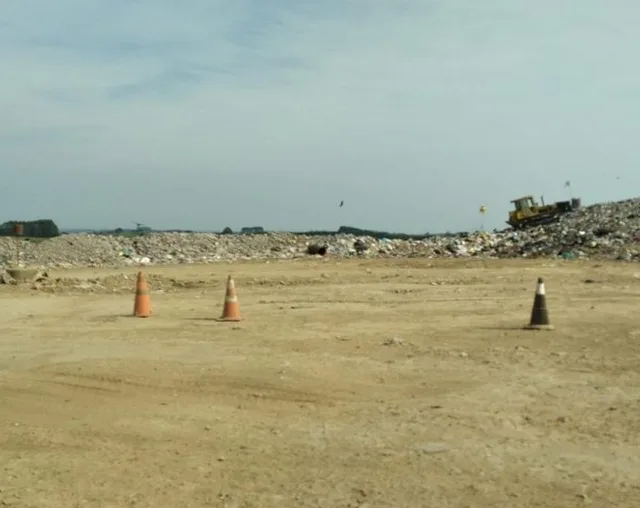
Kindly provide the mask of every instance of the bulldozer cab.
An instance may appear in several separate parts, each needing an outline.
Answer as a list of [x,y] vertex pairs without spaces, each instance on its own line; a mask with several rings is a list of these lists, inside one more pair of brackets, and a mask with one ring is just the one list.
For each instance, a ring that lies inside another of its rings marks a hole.
[[511,201],[514,205],[514,212],[521,212],[525,214],[528,212],[538,208],[538,204],[537,203],[532,196],[523,196],[525,197],[518,198]]

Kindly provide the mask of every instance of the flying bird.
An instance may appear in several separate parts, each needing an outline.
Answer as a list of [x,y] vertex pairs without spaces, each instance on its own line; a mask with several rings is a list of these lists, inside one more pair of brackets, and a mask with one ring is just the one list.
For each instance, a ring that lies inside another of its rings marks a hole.
[[343,207],[344,203],[344,200],[342,200],[339,205],[339,207]]

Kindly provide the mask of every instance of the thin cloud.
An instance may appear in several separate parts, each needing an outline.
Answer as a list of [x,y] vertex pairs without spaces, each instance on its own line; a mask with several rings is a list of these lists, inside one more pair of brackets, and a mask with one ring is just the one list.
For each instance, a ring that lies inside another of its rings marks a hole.
[[[634,64],[640,13],[631,0],[575,2],[564,0],[439,0],[325,0],[229,1],[215,0],[60,1],[4,0],[0,5],[0,60],[11,75],[0,82],[1,144],[0,165],[35,177],[45,171],[56,173],[58,180],[109,179],[110,185],[136,172],[145,181],[163,181],[157,192],[166,193],[188,174],[198,188],[214,187],[223,174],[247,175],[242,185],[275,195],[285,211],[246,207],[274,227],[334,227],[334,221],[370,221],[362,227],[423,231],[475,227],[478,204],[489,203],[486,224],[501,225],[511,196],[528,193],[561,199],[563,181],[584,182],[584,200],[615,198],[620,191],[598,182],[604,165],[615,166],[627,178],[640,184],[633,162],[638,124],[637,73]],[[361,211],[324,220],[320,214],[300,214],[298,195],[323,191],[323,201],[332,202],[349,190],[360,197],[345,197]],[[208,207],[187,195],[182,201],[197,217]],[[149,203],[160,222],[172,220],[158,199]],[[286,182],[292,192],[281,196],[275,184]],[[63,208],[84,205],[68,198]],[[222,193],[214,206],[227,207]],[[78,210],[59,213],[66,217],[78,216]],[[446,215],[440,210],[457,203]],[[96,217],[112,213],[102,209]],[[288,216],[292,224],[279,223]]]

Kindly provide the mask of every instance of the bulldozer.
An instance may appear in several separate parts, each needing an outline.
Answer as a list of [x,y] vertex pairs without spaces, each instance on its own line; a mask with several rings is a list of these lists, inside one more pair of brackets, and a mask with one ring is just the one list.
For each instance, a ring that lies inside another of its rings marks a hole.
[[581,200],[578,198],[573,198],[569,201],[561,201],[549,204],[545,204],[541,197],[541,204],[538,204],[534,198],[529,195],[512,200],[511,202],[514,206],[513,210],[509,212],[509,219],[506,223],[515,229],[522,229],[557,222],[561,216],[581,207]]

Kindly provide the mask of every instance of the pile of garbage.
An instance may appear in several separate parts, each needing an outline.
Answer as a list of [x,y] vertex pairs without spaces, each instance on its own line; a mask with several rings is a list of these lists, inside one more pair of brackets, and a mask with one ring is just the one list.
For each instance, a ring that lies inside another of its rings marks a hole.
[[[366,237],[345,234],[320,236],[301,235],[288,233],[244,234],[183,233],[148,233],[135,237],[89,234],[69,234],[46,240],[24,239],[21,243],[20,264],[42,268],[63,267],[120,267],[130,265],[189,263],[210,263],[224,261],[287,259],[311,256],[352,257],[410,257],[433,258],[454,257],[521,258],[554,257],[640,261],[640,198],[621,202],[600,204],[582,208],[561,217],[558,222],[521,231],[509,230],[490,233],[485,232],[463,233],[452,236],[432,236],[421,239],[404,240]],[[12,237],[0,237],[0,268],[16,264],[16,243]]]

